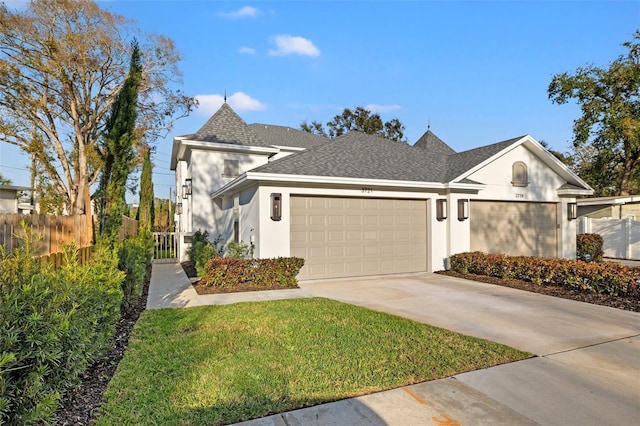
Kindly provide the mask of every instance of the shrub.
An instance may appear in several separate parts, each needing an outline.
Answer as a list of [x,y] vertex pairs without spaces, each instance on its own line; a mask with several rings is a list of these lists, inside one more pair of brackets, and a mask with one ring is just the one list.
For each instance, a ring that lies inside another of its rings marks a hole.
[[57,270],[42,265],[30,250],[30,243],[8,256],[0,251],[0,366],[0,424],[46,424],[53,420],[58,401],[66,389],[75,384],[88,365],[107,350],[119,317],[122,294],[121,284],[124,274],[117,269],[117,253],[108,247],[96,246],[90,263],[80,266],[75,245],[66,245],[64,266]]
[[604,252],[603,249],[603,237],[598,234],[577,234],[577,259],[586,261],[586,254],[590,255],[590,261],[601,262],[603,259]]
[[188,251],[188,256],[191,263],[196,269],[199,276],[203,277],[206,273],[206,263],[212,258],[222,256],[223,249],[220,245],[221,237],[217,237],[212,243],[209,239],[209,235],[207,231],[203,232],[199,230],[193,234],[192,239],[191,246]]
[[304,259],[296,258],[254,259],[243,259],[229,257],[225,258],[214,258],[207,261],[206,272],[203,278],[203,284],[211,286],[232,287],[247,283],[260,287],[297,287],[297,281],[296,277],[304,263]]
[[130,309],[142,294],[145,279],[150,272],[153,253],[153,240],[149,231],[141,230],[136,236],[125,239],[120,245],[119,252],[119,261],[118,268],[126,274],[122,284],[123,295],[122,308],[123,313]]
[[513,256],[486,254],[479,252],[469,252],[452,255],[450,261],[452,270],[464,274],[491,275],[531,282],[542,285],[554,285],[562,287],[617,296],[640,297],[640,292],[637,284],[640,279],[640,268],[631,268],[618,263],[608,262],[586,262],[578,260],[533,257],[529,256]]
[[251,244],[249,245],[243,242],[231,242],[227,244],[227,256],[230,257],[242,259],[249,259],[253,257],[255,245]]

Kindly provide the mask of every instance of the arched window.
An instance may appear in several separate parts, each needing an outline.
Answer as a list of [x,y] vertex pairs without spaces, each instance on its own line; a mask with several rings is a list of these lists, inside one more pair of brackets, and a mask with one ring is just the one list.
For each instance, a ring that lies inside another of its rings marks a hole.
[[513,163],[512,170],[512,185],[515,186],[524,187],[528,186],[528,175],[527,168],[526,164],[520,161],[516,161],[518,162]]

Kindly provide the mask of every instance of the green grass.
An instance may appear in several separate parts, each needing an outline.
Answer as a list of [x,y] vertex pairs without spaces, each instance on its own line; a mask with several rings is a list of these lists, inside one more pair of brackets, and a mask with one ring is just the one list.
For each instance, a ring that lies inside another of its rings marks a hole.
[[152,311],[145,311],[133,331],[128,350],[106,392],[97,425],[137,425],[141,424],[212,425],[233,423],[293,409],[449,376],[459,373],[526,358],[531,355],[499,344],[459,334],[398,317],[324,299],[294,299],[289,300]]

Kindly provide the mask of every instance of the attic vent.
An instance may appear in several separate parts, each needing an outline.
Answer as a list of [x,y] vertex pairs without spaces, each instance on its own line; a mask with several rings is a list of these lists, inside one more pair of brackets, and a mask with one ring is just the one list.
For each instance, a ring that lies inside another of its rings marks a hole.
[[223,170],[222,177],[231,177],[233,178],[239,176],[239,160],[229,160],[225,159],[224,162],[224,168]]
[[528,186],[528,173],[526,164],[520,161],[518,161],[512,164],[512,185],[518,187],[524,187]]

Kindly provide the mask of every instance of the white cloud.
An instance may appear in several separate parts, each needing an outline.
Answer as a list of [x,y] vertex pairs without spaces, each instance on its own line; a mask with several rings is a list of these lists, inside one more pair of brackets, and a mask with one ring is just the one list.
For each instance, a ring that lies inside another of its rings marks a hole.
[[294,54],[306,56],[316,57],[320,55],[319,49],[309,40],[302,37],[287,35],[277,35],[272,38],[277,48],[276,50],[269,50],[269,55],[276,56],[284,56]]
[[241,47],[238,49],[238,53],[245,54],[254,55],[256,54],[256,50],[254,48],[246,47]]
[[[266,106],[259,101],[242,92],[237,92],[232,95],[227,97],[227,102],[235,111],[262,111],[266,110]],[[224,102],[224,95],[213,94],[211,95],[197,95],[195,96],[199,103],[197,114],[209,116],[213,114],[221,107]]]
[[232,19],[251,18],[257,17],[260,13],[259,9],[249,6],[244,6],[236,11],[230,12],[222,12],[218,13],[219,16]]
[[368,104],[365,108],[374,113],[380,113],[378,114],[394,111],[400,110],[401,106],[396,104],[388,105]]

